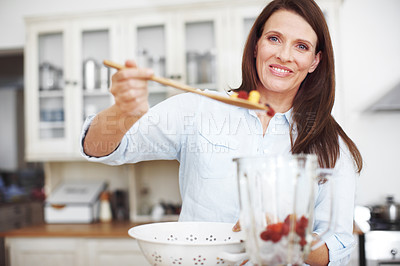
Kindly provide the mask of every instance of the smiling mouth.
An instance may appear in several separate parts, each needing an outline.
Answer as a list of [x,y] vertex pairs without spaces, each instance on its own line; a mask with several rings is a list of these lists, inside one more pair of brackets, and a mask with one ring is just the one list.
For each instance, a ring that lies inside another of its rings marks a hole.
[[275,71],[279,72],[280,73],[290,73],[291,71],[285,69],[279,68],[272,66],[270,67]]

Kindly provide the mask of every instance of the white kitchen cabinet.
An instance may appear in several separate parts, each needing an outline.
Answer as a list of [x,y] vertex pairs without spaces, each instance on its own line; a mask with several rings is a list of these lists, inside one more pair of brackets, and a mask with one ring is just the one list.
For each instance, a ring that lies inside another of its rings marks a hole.
[[[25,98],[26,144],[26,157],[27,161],[36,160],[66,160],[79,158],[79,135],[85,115],[101,110],[112,103],[112,98],[107,90],[107,85],[96,84],[91,88],[85,88],[83,76],[83,64],[88,59],[96,60],[99,64],[103,58],[118,59],[116,55],[119,50],[117,46],[118,32],[118,26],[113,19],[86,19],[46,18],[40,19],[36,18],[27,20],[27,38],[25,52]],[[103,73],[100,67],[99,73]]]
[[36,266],[52,266],[56,265],[61,266],[73,265],[78,266],[84,266],[83,255],[84,257],[84,244],[82,239],[66,238],[7,238],[5,242],[7,253],[8,266],[23,266],[27,265]]
[[6,238],[6,246],[8,262],[8,266],[24,266],[28,265],[33,266],[72,266],[100,266],[104,265],[111,266],[149,265],[142,254],[136,240],[132,239],[114,238],[60,238],[54,237],[30,238],[19,237],[15,238]]
[[134,266],[138,265],[143,266],[150,265],[145,258],[140,249],[136,240],[130,239],[89,239],[86,241],[87,255],[87,261],[85,265],[90,266]]
[[[186,8],[177,9],[165,9],[158,13],[137,15],[129,19],[127,35],[128,45],[127,55],[132,58],[136,58],[138,65],[154,69],[155,75],[164,76],[190,85],[197,88],[216,90],[222,88],[222,82],[224,73],[220,63],[224,50],[224,42],[227,37],[224,30],[227,26],[227,13],[220,10],[200,7],[194,8],[188,12]],[[175,89],[167,88],[154,82],[150,82],[149,87],[151,106],[170,96],[179,92]]]
[[[166,77],[171,68],[169,63],[174,61],[173,58],[174,58],[173,43],[171,39],[173,28],[170,15],[165,13],[151,15],[147,14],[139,14],[136,16],[127,19],[127,24],[125,36],[127,45],[125,50],[126,58],[133,58],[139,67],[152,68],[157,76]],[[172,94],[173,90],[155,82],[149,81],[149,103],[151,107],[164,100]]]

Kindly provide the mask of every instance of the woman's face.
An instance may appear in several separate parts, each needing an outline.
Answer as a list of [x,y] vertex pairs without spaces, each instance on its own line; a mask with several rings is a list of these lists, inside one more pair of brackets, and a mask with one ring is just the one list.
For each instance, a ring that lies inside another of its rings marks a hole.
[[300,16],[293,12],[285,10],[278,10],[270,16],[265,25],[262,35],[257,43],[255,52],[257,72],[262,85],[269,93],[277,93],[282,96],[295,96],[301,83],[305,78],[307,74],[313,72],[316,68],[320,60],[320,52],[315,56],[315,51],[317,43],[317,35],[309,24]]

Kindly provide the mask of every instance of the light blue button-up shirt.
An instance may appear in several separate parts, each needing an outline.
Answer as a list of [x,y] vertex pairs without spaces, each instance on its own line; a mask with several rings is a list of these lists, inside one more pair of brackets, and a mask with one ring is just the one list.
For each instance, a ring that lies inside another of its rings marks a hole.
[[[255,111],[224,104],[195,94],[186,93],[172,97],[150,109],[127,133],[123,138],[118,148],[110,155],[98,158],[87,156],[82,149],[82,153],[89,161],[106,163],[112,165],[117,165],[148,160],[176,160],[180,161],[179,174],[179,183],[182,202],[180,221],[214,221],[235,223],[239,218],[238,190],[236,176],[236,167],[233,158],[254,155],[290,155],[291,144],[289,132],[292,121],[291,110],[285,113],[278,113],[272,118],[264,136],[262,125]],[[339,188],[335,198],[335,202],[340,210],[337,219],[336,233],[326,241],[330,252],[331,265],[345,265],[353,248],[354,242],[352,234],[354,200],[356,181],[356,175],[353,162],[345,145],[341,144],[341,155],[334,170],[334,176]],[[324,199],[325,191],[320,188],[315,203],[315,215],[314,232],[319,233],[325,231],[327,225],[323,221],[329,218],[329,210]],[[83,127],[82,142],[93,118],[89,116]]]

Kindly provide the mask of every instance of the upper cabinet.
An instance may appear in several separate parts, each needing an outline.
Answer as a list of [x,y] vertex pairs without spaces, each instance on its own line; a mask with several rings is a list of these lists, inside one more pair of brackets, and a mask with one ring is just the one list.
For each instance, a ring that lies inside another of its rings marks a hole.
[[[26,159],[30,161],[49,161],[82,160],[79,151],[79,139],[84,119],[88,116],[99,112],[113,103],[113,98],[109,92],[111,77],[115,71],[102,66],[103,59],[109,59],[123,64],[126,59],[133,58],[139,67],[148,67],[153,69],[156,75],[173,79],[200,89],[225,91],[239,86],[241,81],[241,61],[243,48],[249,31],[255,19],[265,5],[265,1],[255,0],[234,0],[164,6],[153,8],[141,8],[101,12],[27,18],[26,23],[25,69]],[[149,101],[151,107],[179,91],[176,90],[149,81]],[[330,24],[334,24],[336,0],[320,2]]]
[[101,62],[105,58],[112,58],[116,59],[118,27],[114,20],[101,19],[97,20],[58,20],[33,21],[27,24],[27,39],[25,53],[25,104],[26,126],[26,154],[27,160],[58,160],[71,159],[79,156],[79,134],[85,117],[104,109],[112,103],[112,98],[108,91],[110,80],[110,70],[102,66]]
[[[218,56],[224,53],[224,28],[227,27],[226,22],[227,15],[217,10],[211,9],[198,10],[189,12],[185,9],[171,10],[167,9],[149,14],[136,15],[128,19],[127,41],[128,47],[126,53],[127,57],[136,59],[138,66],[152,68],[157,75],[172,79],[200,89],[207,89],[216,90],[221,88],[221,84],[223,72]],[[150,106],[154,105],[179,91],[165,87],[154,82],[149,82]]]

